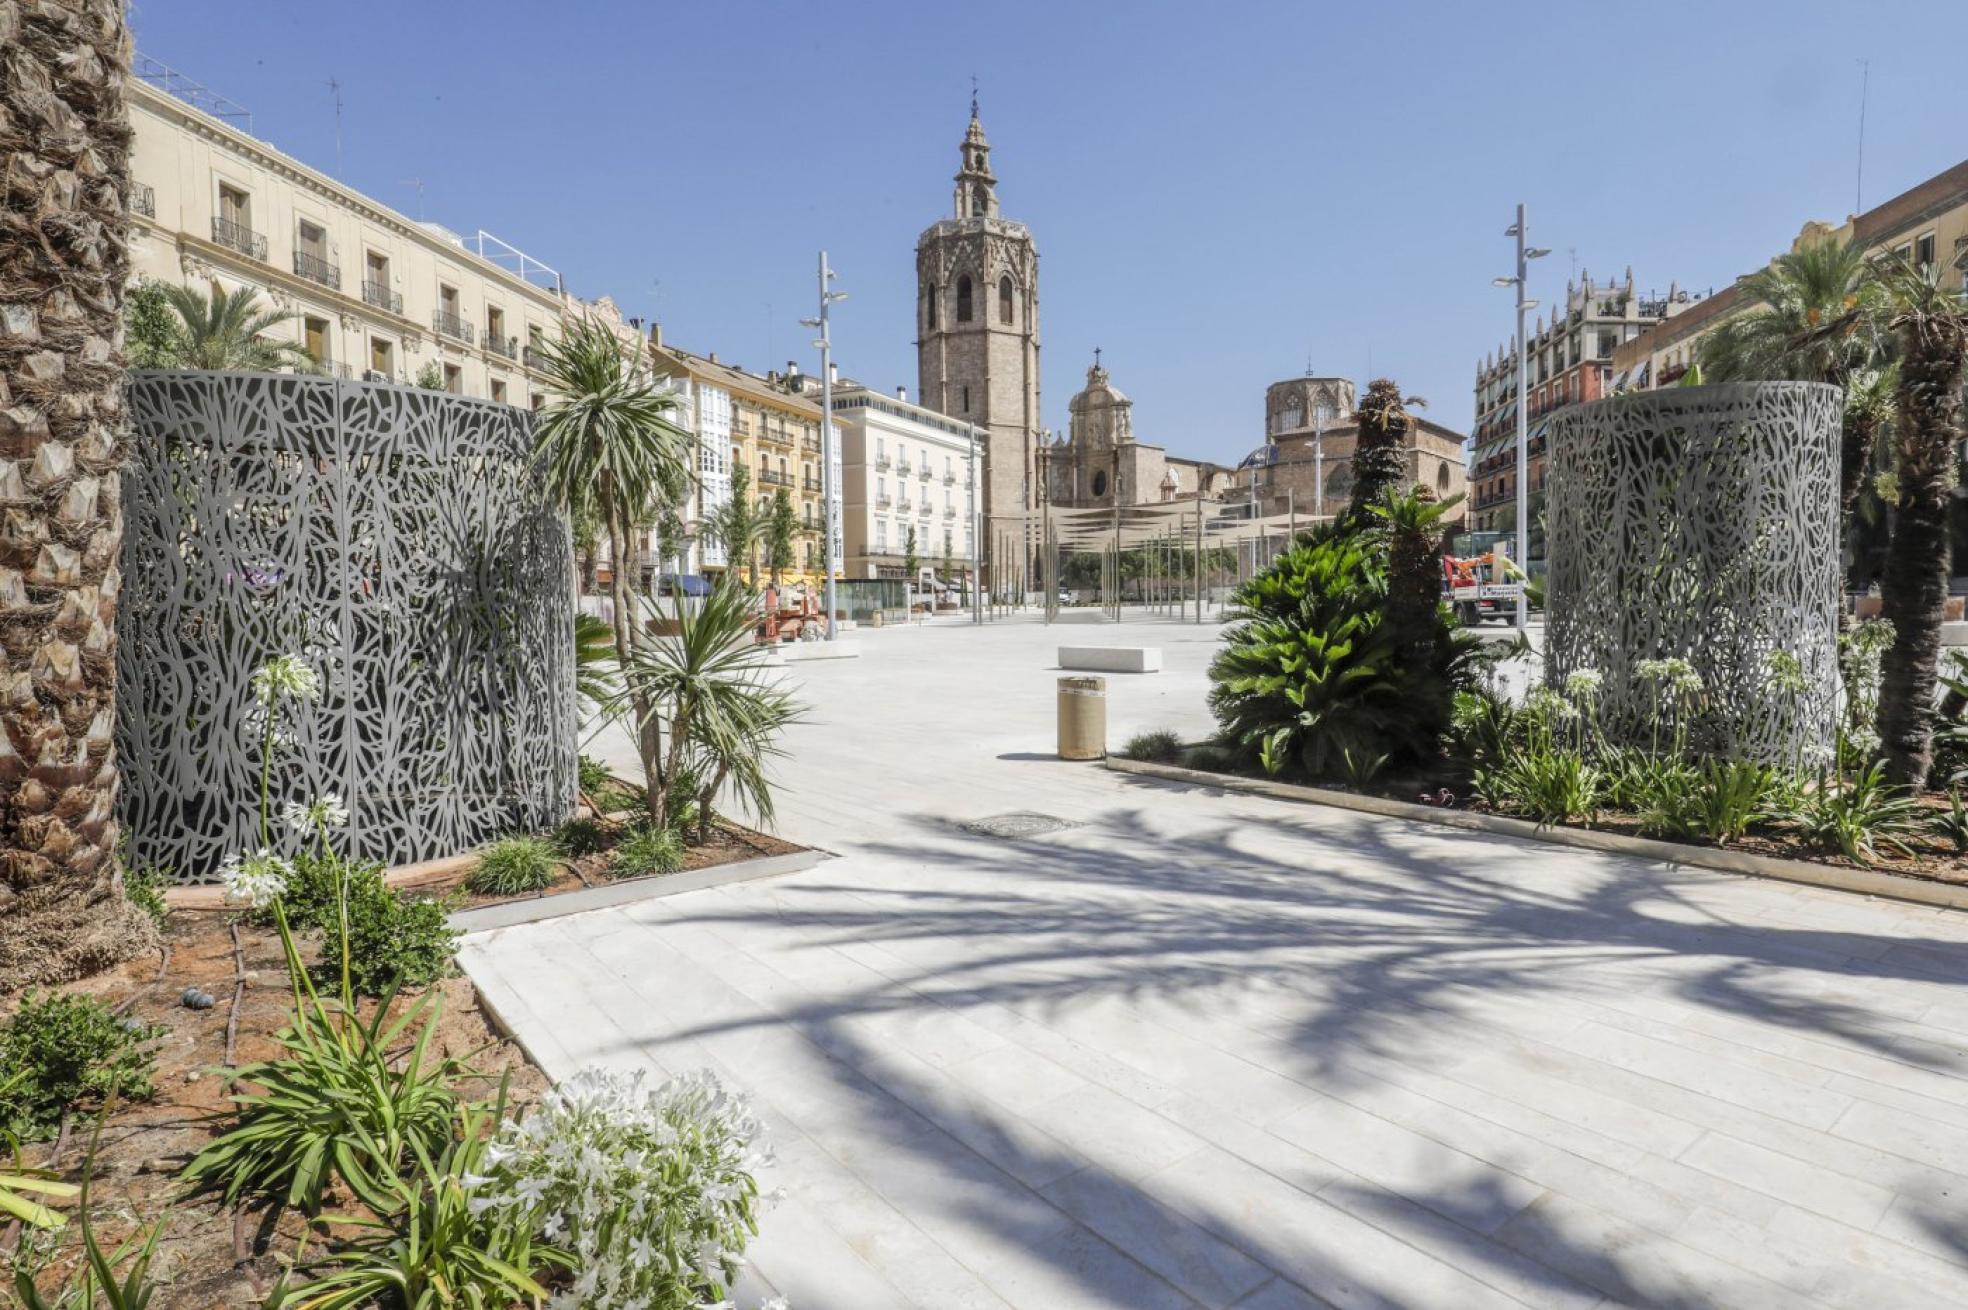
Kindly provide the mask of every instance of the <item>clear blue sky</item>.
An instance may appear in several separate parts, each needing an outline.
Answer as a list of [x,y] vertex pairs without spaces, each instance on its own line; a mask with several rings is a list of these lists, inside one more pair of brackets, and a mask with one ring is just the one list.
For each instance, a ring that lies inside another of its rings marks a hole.
[[139,48],[252,109],[256,132],[309,163],[336,171],[330,76],[343,84],[343,178],[386,203],[424,217],[466,232],[482,227],[561,269],[576,295],[612,294],[629,313],[660,318],[671,341],[762,371],[796,357],[809,369],[815,251],[827,246],[851,299],[835,310],[842,371],[878,386],[914,385],[912,247],[922,228],[946,214],[974,72],[1005,213],[1033,226],[1041,254],[1044,421],[1061,428],[1095,346],[1134,401],[1137,435],[1198,457],[1232,459],[1261,441],[1263,387],[1306,368],[1364,379],[1371,369],[1430,399],[1433,418],[1467,431],[1475,361],[1509,334],[1506,227],[1518,199],[1530,204],[1534,241],[1552,247],[1532,291],[1550,305],[1574,262],[1599,278],[1633,267],[1640,288],[1720,286],[1784,248],[1806,218],[1842,219],[1854,205],[1861,57],[1872,61],[1863,193],[1868,206],[1968,157],[1968,0],[1711,0],[1698,4],[1263,3],[811,4],[347,0],[311,6],[253,0],[134,0]]

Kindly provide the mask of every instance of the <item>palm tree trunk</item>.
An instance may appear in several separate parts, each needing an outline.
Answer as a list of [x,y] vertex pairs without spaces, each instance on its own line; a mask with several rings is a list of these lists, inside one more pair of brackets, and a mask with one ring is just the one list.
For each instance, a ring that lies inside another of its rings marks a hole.
[[124,93],[131,48],[121,0],[0,0],[0,150],[11,185],[0,203],[0,480],[12,501],[0,534],[0,992],[91,973],[155,945],[155,928],[123,898],[115,810],[115,614],[122,521],[117,470],[123,457],[122,304],[129,269],[126,203],[130,131]]
[[611,560],[610,596],[614,611],[614,629],[618,658],[630,696],[630,705],[639,758],[645,776],[645,805],[652,818],[661,814],[666,784],[661,758],[661,727],[656,718],[655,707],[637,688],[631,651],[640,643],[640,619],[632,608],[632,597],[626,580],[629,536],[627,516],[610,505],[606,514]]
[[1954,448],[1961,435],[1957,422],[1964,367],[1961,341],[1951,332],[1908,333],[1899,386],[1898,457],[1901,496],[1881,583],[1883,616],[1894,628],[1894,641],[1883,657],[1878,728],[1891,780],[1906,786],[1923,786],[1930,767],[1942,630],[1951,566],[1951,536],[1947,519]]
[[1849,523],[1870,464],[1878,426],[1877,418],[1867,415],[1848,414],[1844,418],[1841,433],[1842,442],[1840,474],[1841,525]]

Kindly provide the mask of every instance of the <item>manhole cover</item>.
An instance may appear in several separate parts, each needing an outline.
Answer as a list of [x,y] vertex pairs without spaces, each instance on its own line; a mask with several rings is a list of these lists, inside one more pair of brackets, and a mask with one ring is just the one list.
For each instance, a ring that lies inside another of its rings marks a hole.
[[959,825],[964,831],[983,836],[1004,839],[1017,839],[1045,835],[1077,826],[1075,823],[1045,814],[1026,812],[1014,812],[966,822]]

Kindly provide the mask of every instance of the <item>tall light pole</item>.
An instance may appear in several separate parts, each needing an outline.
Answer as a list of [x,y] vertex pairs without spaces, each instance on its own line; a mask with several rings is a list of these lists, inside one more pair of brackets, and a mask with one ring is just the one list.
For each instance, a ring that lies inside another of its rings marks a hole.
[[835,467],[836,437],[832,414],[832,377],[830,327],[830,304],[847,298],[847,293],[830,289],[830,284],[835,275],[828,265],[827,251],[822,250],[818,259],[818,318],[800,320],[802,325],[818,329],[820,335],[815,344],[820,351],[822,392],[822,430],[824,562],[825,566],[824,595],[826,640],[833,641],[837,635],[836,576],[839,569],[838,541],[839,523]]
[[967,423],[968,452],[967,519],[969,526],[969,555],[973,618],[973,625],[983,624],[983,598],[981,574],[981,526],[978,516],[977,471],[978,441],[975,423]]
[[1504,234],[1515,238],[1516,256],[1514,276],[1493,278],[1493,285],[1514,288],[1516,304],[1517,465],[1516,470],[1516,563],[1523,577],[1517,599],[1516,626],[1521,635],[1528,627],[1528,419],[1526,314],[1539,303],[1527,297],[1528,261],[1549,255],[1549,249],[1528,247],[1526,205],[1519,203],[1516,209],[1516,221]]
[[1315,428],[1315,507],[1313,512],[1316,519],[1325,516],[1325,503],[1323,465],[1323,429],[1325,418],[1325,406],[1323,402],[1314,402]]

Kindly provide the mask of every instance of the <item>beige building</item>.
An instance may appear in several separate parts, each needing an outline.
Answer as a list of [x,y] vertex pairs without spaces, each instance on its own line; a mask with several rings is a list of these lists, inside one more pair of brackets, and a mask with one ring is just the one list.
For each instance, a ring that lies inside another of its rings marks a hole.
[[[835,424],[842,457],[843,572],[849,578],[905,577],[910,532],[914,533],[918,569],[928,569],[947,583],[958,584],[973,572],[973,517],[982,469],[982,434],[973,426],[909,401],[900,387],[893,396],[850,382],[838,385],[833,394]],[[979,453],[973,466],[972,443],[975,432]]]
[[[1350,379],[1308,375],[1271,384],[1265,395],[1265,439],[1225,482],[1221,494],[1231,503],[1254,496],[1259,516],[1293,514],[1305,518],[1330,516],[1346,509],[1353,490],[1352,463],[1359,432],[1355,386]],[[1409,482],[1428,487],[1441,499],[1467,494],[1463,435],[1413,412],[1414,425],[1405,452]]]
[[1164,447],[1138,440],[1134,430],[1131,398],[1114,386],[1097,349],[1083,389],[1069,400],[1069,427],[1064,439],[1039,447],[1040,472],[1045,504],[1060,508],[1098,508],[1194,499],[1200,490],[1206,494],[1216,492],[1228,470],[1211,463],[1169,455]]
[[[1861,240],[1872,255],[1897,253],[1939,270],[1945,283],[1968,292],[1968,267],[1961,262],[1968,256],[1968,160],[1835,227],[1823,222],[1807,222],[1791,245],[1793,250],[1820,239]],[[1643,390],[1676,384],[1698,358],[1702,339],[1720,323],[1750,308],[1738,282],[1621,346],[1613,356],[1613,389]]]
[[[715,574],[734,564],[749,578],[745,560],[728,560],[725,547],[702,532],[702,525],[732,496],[731,472],[741,466],[749,472],[749,494],[762,514],[769,512],[779,490],[786,491],[800,519],[793,569],[781,575],[784,581],[816,581],[824,577],[820,406],[810,393],[818,387],[790,362],[784,374],[772,370],[761,376],[720,360],[715,352],[702,356],[664,343],[660,327],[652,330],[651,346],[657,372],[670,378],[682,402],[680,418],[698,437],[700,479],[688,528],[691,544],[687,571]],[[770,576],[764,548],[759,549],[759,582]]]
[[[128,83],[132,127],[132,263],[139,277],[200,287],[256,288],[264,305],[294,316],[273,331],[295,341],[332,375],[407,383],[429,370],[447,391],[534,408],[544,403],[544,380],[535,367],[538,349],[567,314],[592,313],[632,342],[640,335],[606,297],[587,305],[567,295],[555,270],[481,231],[469,238],[396,212],[243,130],[240,125],[138,79]],[[210,103],[212,99],[173,74],[172,89]],[[159,66],[140,59],[140,75]]]

